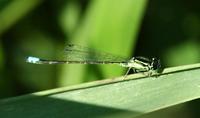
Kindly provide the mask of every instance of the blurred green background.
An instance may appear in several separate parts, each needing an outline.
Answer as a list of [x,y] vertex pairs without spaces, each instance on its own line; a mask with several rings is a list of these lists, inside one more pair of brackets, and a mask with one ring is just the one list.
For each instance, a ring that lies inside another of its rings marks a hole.
[[[4,98],[21,95],[27,93],[50,89],[63,86],[67,86],[80,83],[124,75],[126,69],[113,65],[104,65],[100,66],[92,65],[36,65],[25,63],[26,56],[37,56],[42,58],[53,59],[61,57],[66,43],[72,43],[89,47],[99,51],[102,51],[130,58],[134,56],[159,57],[161,59],[163,67],[168,67],[196,63],[200,62],[200,0],[194,0],[188,1],[184,0],[154,0],[150,1],[144,0],[92,0],[60,0],[56,1],[50,0],[1,0],[0,3],[0,98]],[[197,110],[200,105],[199,100],[198,100],[174,107],[169,110],[166,110],[165,114],[177,115],[187,117],[195,117],[200,116]]]

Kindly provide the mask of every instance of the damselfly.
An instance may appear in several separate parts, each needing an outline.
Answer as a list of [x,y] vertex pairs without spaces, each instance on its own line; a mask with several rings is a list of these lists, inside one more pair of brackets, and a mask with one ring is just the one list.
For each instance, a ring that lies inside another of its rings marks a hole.
[[155,58],[151,58],[139,57],[141,56],[130,58],[132,59],[127,59],[107,53],[102,53],[91,51],[91,49],[72,44],[68,44],[65,49],[65,56],[64,58],[59,60],[57,58],[56,60],[42,59],[37,57],[29,56],[26,60],[26,62],[36,64],[117,64],[123,67],[127,67],[128,69],[128,70],[125,75],[125,76],[129,73],[130,69],[133,69],[133,72],[137,73],[140,72],[149,72],[149,74],[147,75],[151,76],[152,74],[156,74],[160,73],[161,68],[161,64],[159,59]]

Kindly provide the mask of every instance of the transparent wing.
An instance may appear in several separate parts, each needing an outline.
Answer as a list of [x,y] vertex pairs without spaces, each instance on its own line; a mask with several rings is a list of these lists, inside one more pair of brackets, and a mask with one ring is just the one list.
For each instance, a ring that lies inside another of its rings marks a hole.
[[69,61],[94,61],[111,62],[125,62],[129,60],[129,59],[124,58],[119,56],[117,56],[107,53],[103,52],[99,52],[93,51],[94,50],[86,47],[85,47],[77,45],[72,44],[68,44],[68,46],[67,44],[64,50],[64,60]]

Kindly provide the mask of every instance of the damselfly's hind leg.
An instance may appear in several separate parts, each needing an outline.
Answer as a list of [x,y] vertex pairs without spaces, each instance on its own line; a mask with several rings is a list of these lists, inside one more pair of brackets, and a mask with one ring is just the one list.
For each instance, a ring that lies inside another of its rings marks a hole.
[[126,73],[123,78],[124,80],[126,78],[131,69],[131,67],[129,67]]

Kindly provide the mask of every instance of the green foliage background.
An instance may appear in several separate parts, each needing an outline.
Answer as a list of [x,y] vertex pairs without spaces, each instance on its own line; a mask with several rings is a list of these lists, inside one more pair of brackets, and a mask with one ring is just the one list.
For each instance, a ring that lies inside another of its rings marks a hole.
[[[163,66],[168,67],[196,63],[200,61],[200,12],[198,0],[187,1],[173,0],[156,0],[152,1],[142,0],[126,0],[122,1],[118,0],[113,1],[109,0],[70,0],[66,1],[62,0],[54,1],[28,0],[2,0],[0,3],[0,97],[3,98],[59,87],[72,85],[94,80],[119,76],[124,74],[125,70],[121,67],[109,65],[100,66],[76,65],[34,65],[25,63],[25,58],[30,55],[45,58],[52,59],[60,57],[66,43],[73,43],[93,48],[97,50],[107,52],[126,57],[139,56],[145,56],[150,57],[155,56],[161,58]],[[181,115],[183,113],[194,117],[200,115],[195,111],[199,106],[199,100],[166,110],[168,114],[173,113],[178,109]]]

